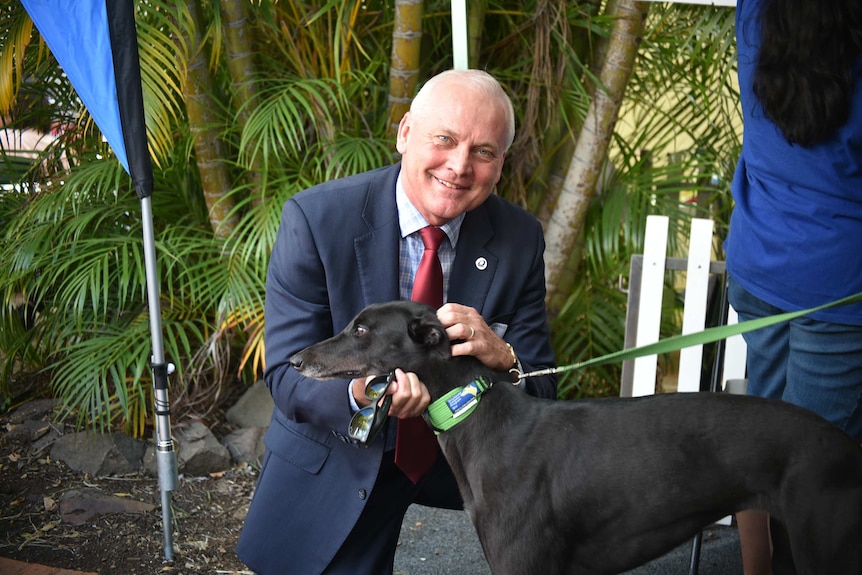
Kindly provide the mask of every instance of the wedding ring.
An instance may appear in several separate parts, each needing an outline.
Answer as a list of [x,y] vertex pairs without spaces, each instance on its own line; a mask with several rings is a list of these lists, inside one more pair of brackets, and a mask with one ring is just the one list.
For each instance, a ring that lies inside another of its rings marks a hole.
[[467,340],[469,340],[473,338],[475,334],[475,331],[473,327],[472,326],[468,326],[470,330],[470,334]]

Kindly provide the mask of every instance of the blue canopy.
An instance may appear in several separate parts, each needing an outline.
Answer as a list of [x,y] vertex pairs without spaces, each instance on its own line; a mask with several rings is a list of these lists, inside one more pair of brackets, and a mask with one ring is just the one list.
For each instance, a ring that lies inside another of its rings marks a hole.
[[21,0],[37,28],[121,163],[133,180],[136,192],[141,199],[152,194],[152,167],[147,144],[138,49],[133,0]]

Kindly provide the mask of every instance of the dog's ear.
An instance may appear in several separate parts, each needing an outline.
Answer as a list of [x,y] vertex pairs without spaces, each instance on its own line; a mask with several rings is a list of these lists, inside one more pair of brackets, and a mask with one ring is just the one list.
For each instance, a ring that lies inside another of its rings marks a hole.
[[443,350],[448,353],[449,345],[449,340],[447,335],[441,324],[436,320],[435,316],[432,322],[427,318],[417,317],[408,322],[408,334],[411,339],[425,348]]

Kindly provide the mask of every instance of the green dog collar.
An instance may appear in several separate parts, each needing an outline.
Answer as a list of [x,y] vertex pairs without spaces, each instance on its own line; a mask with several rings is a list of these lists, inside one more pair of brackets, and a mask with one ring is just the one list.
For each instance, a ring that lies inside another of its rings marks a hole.
[[452,428],[469,416],[478,405],[482,394],[494,384],[483,377],[478,377],[465,387],[456,388],[434,402],[428,407],[427,411],[431,426],[436,436]]

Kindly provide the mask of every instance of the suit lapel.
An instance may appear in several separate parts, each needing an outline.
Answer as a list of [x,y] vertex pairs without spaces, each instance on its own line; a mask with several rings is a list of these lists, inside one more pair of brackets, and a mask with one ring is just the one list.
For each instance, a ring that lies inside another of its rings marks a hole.
[[[363,299],[363,307],[370,304],[400,299],[398,283],[399,273],[400,236],[395,199],[395,181],[400,168],[400,164],[382,173],[382,177],[370,184],[362,219],[367,227],[367,232],[359,235],[353,240]],[[336,228],[332,233],[340,233]]]
[[450,279],[448,301],[470,306],[482,313],[489,290],[498,265],[498,256],[488,249],[495,232],[485,207],[481,206],[466,214],[462,225]]
[[354,244],[364,302],[363,306],[375,303],[390,301],[399,299],[398,278],[398,261],[399,255],[397,220],[394,225],[385,226],[355,239]]

